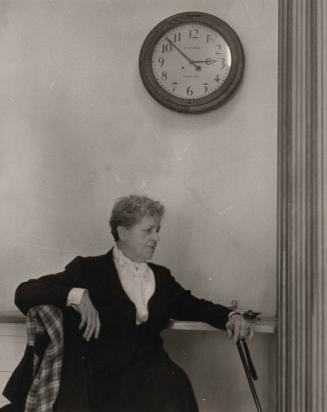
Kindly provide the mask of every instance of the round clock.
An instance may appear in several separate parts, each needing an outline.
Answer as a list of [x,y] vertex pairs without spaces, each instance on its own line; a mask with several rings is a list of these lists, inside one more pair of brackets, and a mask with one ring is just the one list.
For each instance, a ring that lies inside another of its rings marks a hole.
[[142,80],[149,93],[160,103],[170,109],[186,113],[197,113],[206,111],[216,108],[229,98],[241,81],[244,69],[244,53],[240,40],[232,28],[224,21],[210,14],[199,12],[184,12],[172,16],[162,21],[148,34],[141,48],[139,59],[139,68]]

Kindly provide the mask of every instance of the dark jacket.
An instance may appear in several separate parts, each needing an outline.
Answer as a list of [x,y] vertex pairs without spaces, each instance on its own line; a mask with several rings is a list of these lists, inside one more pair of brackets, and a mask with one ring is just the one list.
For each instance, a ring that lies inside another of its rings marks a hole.
[[[60,408],[60,411],[79,410],[72,407],[81,396],[88,396],[94,404],[101,403],[102,393],[107,390],[107,382],[137,357],[147,356],[147,358],[158,359],[167,356],[163,349],[160,334],[170,319],[200,321],[206,322],[218,328],[225,329],[230,309],[195,297],[176,282],[168,269],[162,266],[149,263],[155,277],[156,289],[148,304],[149,320],[141,325],[135,325],[136,308],[124,291],[114,264],[112,250],[106,254],[95,257],[77,257],[66,267],[64,272],[39,278],[22,283],[17,289],[14,302],[25,315],[31,307],[44,304],[52,304],[64,309],[64,330],[65,342],[64,367],[58,404],[71,404],[70,409]],[[80,315],[72,309],[66,307],[68,293],[74,286],[88,289],[92,301],[99,313],[101,328],[99,339],[86,343],[78,329]],[[80,380],[76,386],[76,378]]]

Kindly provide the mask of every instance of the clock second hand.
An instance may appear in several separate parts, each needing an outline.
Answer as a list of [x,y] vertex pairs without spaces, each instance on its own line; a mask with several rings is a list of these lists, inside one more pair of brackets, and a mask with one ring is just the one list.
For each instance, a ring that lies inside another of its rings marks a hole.
[[164,38],[180,53],[180,54],[187,59],[190,64],[194,65],[197,71],[199,71],[201,70],[201,66],[198,65],[191,59],[181,50],[167,37]]

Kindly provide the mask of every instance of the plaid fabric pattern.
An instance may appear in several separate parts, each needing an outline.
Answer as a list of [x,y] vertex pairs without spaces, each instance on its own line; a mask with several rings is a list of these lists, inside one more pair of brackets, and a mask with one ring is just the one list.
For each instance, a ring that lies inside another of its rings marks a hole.
[[27,315],[26,327],[27,331],[28,345],[34,346],[35,342],[35,336],[38,334],[48,334],[50,341],[45,351],[41,364],[40,365],[38,356],[34,353],[34,379],[28,394],[25,406],[25,412],[52,412],[54,404],[58,395],[63,359],[63,317],[60,309],[52,305],[42,305],[31,308]]

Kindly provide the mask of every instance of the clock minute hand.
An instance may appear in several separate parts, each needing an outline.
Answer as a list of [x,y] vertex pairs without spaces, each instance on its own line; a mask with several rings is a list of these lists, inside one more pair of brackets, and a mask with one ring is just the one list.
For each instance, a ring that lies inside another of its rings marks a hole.
[[205,60],[195,60],[192,62],[197,63],[204,63],[208,65],[212,64],[218,61],[216,60],[214,60],[210,58],[206,58]]
[[165,37],[166,40],[187,60],[188,60],[189,63],[195,66],[196,70],[199,71],[201,70],[201,66],[199,66],[191,59],[181,50],[167,37]]

